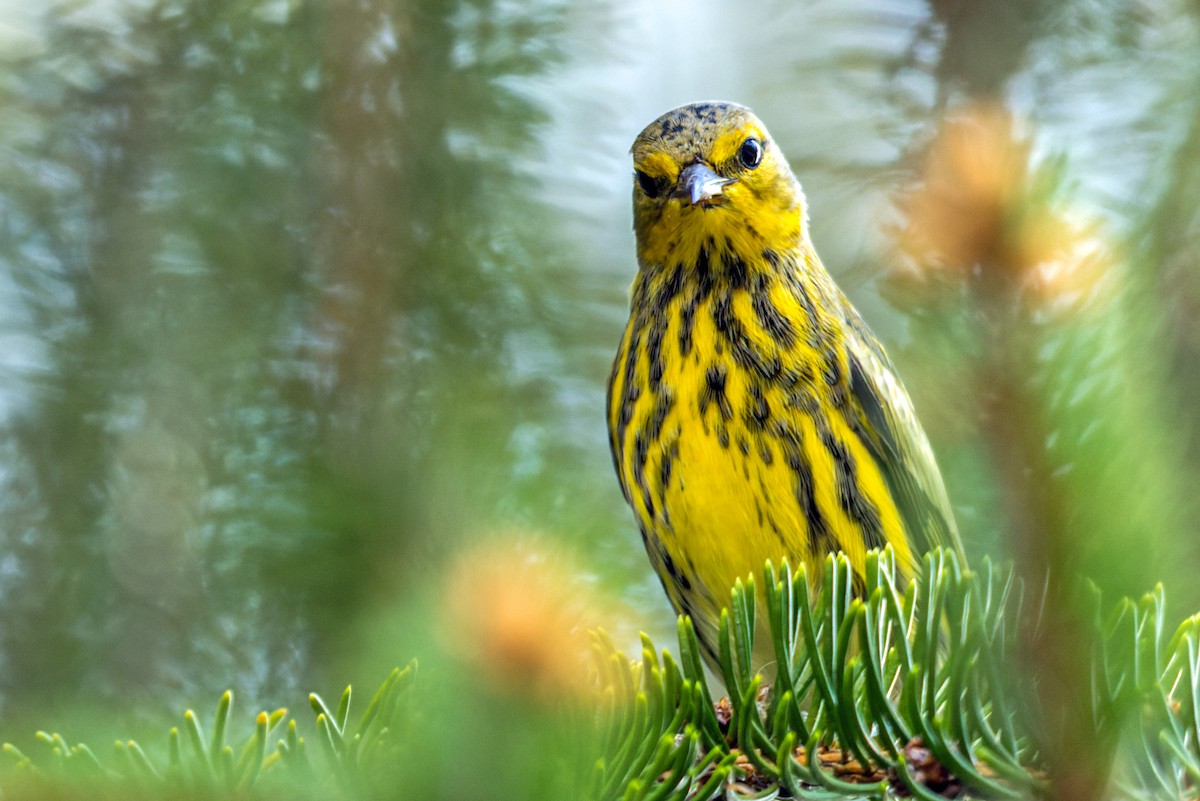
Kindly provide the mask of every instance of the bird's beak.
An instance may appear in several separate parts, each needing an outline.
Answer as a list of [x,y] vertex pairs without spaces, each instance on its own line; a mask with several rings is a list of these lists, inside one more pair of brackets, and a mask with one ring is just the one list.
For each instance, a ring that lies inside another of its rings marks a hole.
[[675,195],[684,199],[692,206],[703,205],[713,205],[724,200],[723,188],[736,180],[723,178],[717,174],[706,164],[697,162],[685,168],[680,174],[675,191]]

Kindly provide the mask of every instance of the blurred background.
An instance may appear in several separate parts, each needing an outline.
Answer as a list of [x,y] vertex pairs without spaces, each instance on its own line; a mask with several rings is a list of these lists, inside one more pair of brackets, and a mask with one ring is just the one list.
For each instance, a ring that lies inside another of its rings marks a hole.
[[[603,421],[604,382],[625,319],[634,263],[628,146],[646,122],[680,103],[717,97],[751,105],[783,147],[808,194],[814,241],[824,261],[891,351],[937,451],[969,553],[1087,574],[1108,594],[1142,592],[1161,579],[1180,615],[1198,609],[1196,497],[1200,441],[1200,4],[1183,0],[1017,0],[819,0],[799,3],[631,2],[75,0],[37,4],[0,1],[0,740],[52,725],[84,709],[113,710],[130,726],[162,721],[230,686],[253,706],[299,705],[306,691],[381,680],[390,666],[446,649],[497,673],[527,674],[529,640],[564,622],[562,598],[627,646],[641,629],[668,645],[675,625],[613,476]],[[489,640],[488,626],[532,629]]]

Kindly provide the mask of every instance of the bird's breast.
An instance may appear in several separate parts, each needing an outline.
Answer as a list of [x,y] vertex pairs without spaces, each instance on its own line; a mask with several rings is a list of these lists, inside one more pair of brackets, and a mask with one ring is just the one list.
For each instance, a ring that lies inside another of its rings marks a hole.
[[639,517],[655,567],[690,595],[676,606],[717,613],[735,579],[760,571],[765,560],[787,559],[794,566],[842,549],[856,563],[887,527],[900,525],[878,470],[852,430],[847,408],[845,354],[837,339],[838,329],[823,319],[815,297],[763,272],[750,271],[736,282],[724,276],[707,284],[682,276],[641,290],[614,370],[610,413],[614,452],[628,499]]

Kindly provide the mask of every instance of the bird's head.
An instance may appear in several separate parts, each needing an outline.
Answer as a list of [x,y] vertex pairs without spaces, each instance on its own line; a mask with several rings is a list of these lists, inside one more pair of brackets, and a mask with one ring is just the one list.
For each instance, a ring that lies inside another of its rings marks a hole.
[[702,248],[715,255],[728,252],[744,260],[760,260],[764,249],[791,250],[800,242],[805,198],[783,155],[758,118],[745,107],[725,102],[702,102],[675,108],[648,125],[637,137],[631,150],[634,164],[633,212],[639,260],[643,265],[692,264]]

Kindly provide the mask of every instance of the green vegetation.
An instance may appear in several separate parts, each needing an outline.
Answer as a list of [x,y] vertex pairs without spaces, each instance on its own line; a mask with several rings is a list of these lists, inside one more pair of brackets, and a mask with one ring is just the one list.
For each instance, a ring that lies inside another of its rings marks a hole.
[[[1020,798],[1045,795],[1048,785],[1044,741],[1053,735],[1023,685],[1040,680],[1021,653],[1020,634],[1037,613],[1037,605],[1010,573],[985,563],[979,572],[964,571],[952,554],[929,554],[922,579],[897,587],[889,550],[869,555],[865,596],[857,597],[845,557],[829,557],[820,578],[765,566],[763,604],[756,603],[755,581],[737,585],[721,624],[721,666],[729,698],[715,706],[691,622],[679,619],[679,662],[644,636],[641,661],[629,661],[602,632],[595,633],[599,702],[550,713],[587,722],[574,730],[579,752],[565,745],[522,757],[559,763],[558,784],[541,787],[538,796],[597,799],[712,799],[726,796],[820,798]],[[170,729],[165,753],[154,758],[137,742],[118,740],[109,759],[57,733],[38,732],[36,751],[4,745],[11,758],[0,779],[6,798],[43,797],[83,786],[119,797],[177,794],[199,797],[407,798],[415,794],[422,741],[455,729],[452,708],[438,708],[431,690],[443,677],[417,674],[415,662],[390,674],[361,713],[353,714],[349,687],[334,708],[314,693],[309,698],[316,722],[300,723],[284,710],[258,712],[252,728],[238,740],[231,693],[224,693],[209,725],[188,709],[182,726]],[[1200,616],[1168,631],[1161,588],[1137,601],[1123,600],[1106,615],[1093,593],[1091,709],[1085,726],[1095,759],[1088,769],[1114,775],[1120,798],[1182,798],[1200,769]],[[758,631],[769,633],[776,658],[770,688],[750,662]],[[460,769],[472,770],[465,752]]]

